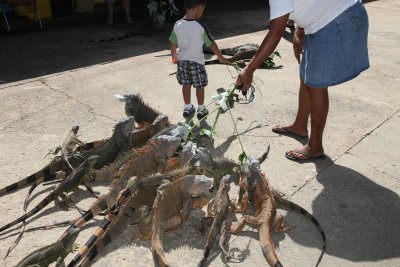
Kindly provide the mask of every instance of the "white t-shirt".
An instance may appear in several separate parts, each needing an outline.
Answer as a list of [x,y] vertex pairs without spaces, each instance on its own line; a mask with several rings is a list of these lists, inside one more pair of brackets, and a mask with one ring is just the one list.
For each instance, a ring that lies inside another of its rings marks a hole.
[[305,30],[306,34],[313,34],[328,24],[348,8],[361,0],[269,0],[270,8],[270,20],[277,18],[289,13],[289,19],[294,20],[297,25]]
[[204,24],[196,20],[181,19],[175,23],[169,39],[172,43],[177,44],[179,48],[178,60],[184,60],[193,61],[203,65],[205,64],[205,60],[203,50],[203,44],[205,44],[208,48],[214,40],[207,28]]

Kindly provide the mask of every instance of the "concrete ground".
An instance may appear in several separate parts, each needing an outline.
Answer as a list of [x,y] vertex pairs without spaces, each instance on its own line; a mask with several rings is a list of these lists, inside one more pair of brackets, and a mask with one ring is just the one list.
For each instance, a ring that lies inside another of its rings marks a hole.
[[[283,57],[275,60],[279,67],[271,70],[259,70],[254,74],[260,81],[254,102],[248,105],[235,105],[232,116],[238,121],[238,132],[247,131],[239,137],[246,154],[259,156],[269,143],[271,147],[269,158],[261,167],[269,176],[272,187],[285,193],[287,197],[312,213],[321,224],[327,236],[327,249],[320,266],[400,266],[400,92],[400,34],[398,29],[400,2],[393,0],[369,1],[366,5],[370,20],[369,49],[371,68],[352,81],[329,89],[330,97],[330,108],[323,144],[328,159],[300,164],[284,158],[285,151],[300,146],[302,141],[271,133],[272,125],[291,122],[297,112],[298,66],[293,57],[289,31],[277,48]],[[172,25],[149,33],[141,32],[141,25],[129,26],[120,23],[110,26],[103,25],[105,16],[96,15],[97,23],[77,24],[59,29],[54,27],[47,31],[12,34],[0,36],[0,183],[2,187],[23,178],[44,166],[50,160],[44,156],[62,142],[73,124],[80,125],[80,137],[84,142],[109,137],[114,124],[125,116],[123,106],[112,95],[128,93],[141,93],[146,102],[169,116],[172,122],[181,121],[182,103],[180,89],[174,76],[169,76],[176,68],[170,61],[167,38]],[[265,35],[268,18],[268,7],[255,4],[250,8],[221,11],[210,7],[204,19],[220,47],[229,47],[250,42],[260,43]],[[296,227],[285,233],[272,234],[280,261],[286,266],[314,266],[322,245],[320,234],[308,219],[290,210],[279,210],[286,215],[286,222]],[[195,266],[201,258],[205,239],[194,229],[204,212],[196,210],[192,221],[184,224],[179,230],[167,234],[164,241],[165,252],[172,266]],[[137,231],[136,227],[131,227],[100,254],[93,266],[154,266],[148,242],[142,242],[138,245],[130,241]],[[231,235],[228,242],[235,255],[245,257],[243,262],[224,262],[217,249],[213,250],[210,266],[255,266],[266,265],[260,249],[257,232],[246,227],[240,235]],[[18,246],[0,265],[12,266],[31,251],[55,241],[65,229],[61,228],[26,233]],[[236,159],[241,152],[240,142],[235,138],[231,117],[226,114],[221,116],[217,126],[215,144],[226,157]],[[27,188],[0,198],[1,211],[0,224],[4,225],[21,214]],[[228,88],[234,80],[234,71],[220,65],[211,65],[207,67],[210,82],[206,92],[207,103],[220,87]],[[78,213],[72,210],[65,212],[52,204],[27,227],[45,225],[77,217]],[[82,246],[101,221],[100,217],[84,227],[77,241]],[[94,199],[80,189],[73,197],[80,207],[87,208]],[[87,42],[88,40],[115,37],[128,32],[143,33],[130,38],[113,42]],[[0,236],[0,251],[3,256],[16,237]],[[34,206],[49,189],[38,188],[30,207]],[[104,191],[106,187],[96,186],[95,190]],[[210,126],[214,119],[211,115],[207,121]],[[71,253],[66,261],[73,259]]]

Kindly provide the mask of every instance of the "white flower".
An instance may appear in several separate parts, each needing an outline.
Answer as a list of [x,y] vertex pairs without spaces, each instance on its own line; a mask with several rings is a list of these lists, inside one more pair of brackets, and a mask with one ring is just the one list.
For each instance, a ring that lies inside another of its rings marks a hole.
[[226,92],[224,92],[217,95],[212,96],[211,99],[215,101],[218,101],[218,104],[223,111],[229,110],[228,99],[230,92],[228,91]]

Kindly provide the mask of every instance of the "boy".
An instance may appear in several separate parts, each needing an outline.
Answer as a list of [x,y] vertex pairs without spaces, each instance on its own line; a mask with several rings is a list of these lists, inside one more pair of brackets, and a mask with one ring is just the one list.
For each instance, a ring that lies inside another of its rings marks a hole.
[[[204,104],[204,88],[208,83],[207,74],[205,68],[205,59],[202,49],[204,44],[212,50],[217,56],[220,63],[226,63],[227,59],[223,57],[217,45],[206,27],[198,21],[202,16],[208,0],[184,0],[186,13],[184,17],[175,23],[174,27],[169,39],[171,43],[171,53],[173,63],[177,63],[177,79],[179,84],[182,85],[182,92],[185,105],[183,115],[186,118],[190,116],[195,112],[195,108],[191,103],[191,86],[196,87],[196,95],[198,104],[197,113],[197,118],[200,120],[208,115],[208,111]],[[177,49],[179,45],[179,55],[177,55]]]

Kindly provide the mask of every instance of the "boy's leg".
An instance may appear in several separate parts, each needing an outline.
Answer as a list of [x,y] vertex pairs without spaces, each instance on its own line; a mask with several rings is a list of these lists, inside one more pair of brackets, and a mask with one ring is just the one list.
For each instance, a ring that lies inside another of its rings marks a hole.
[[185,105],[183,113],[183,117],[187,118],[188,117],[195,112],[195,108],[194,107],[191,103],[191,85],[183,85],[182,89],[182,93]]
[[205,92],[204,87],[200,88],[196,88],[196,93],[198,105],[197,114],[197,118],[200,120],[207,116],[209,112],[208,111],[206,107],[204,105]]
[[183,85],[182,89],[182,93],[185,105],[187,105],[191,104],[191,86],[189,85]]
[[205,95],[205,91],[204,88],[196,88],[196,92],[197,102],[199,106],[203,106],[204,104]]

